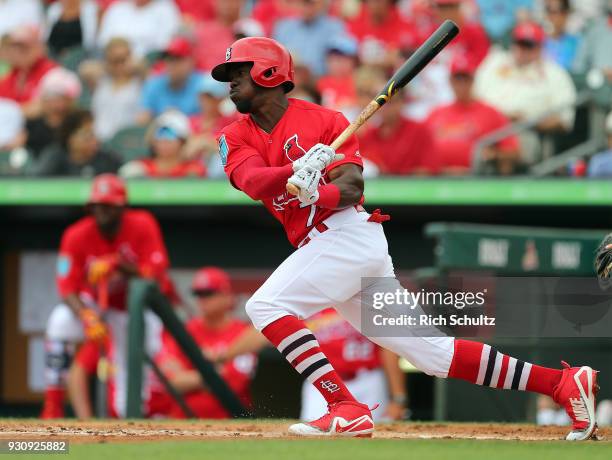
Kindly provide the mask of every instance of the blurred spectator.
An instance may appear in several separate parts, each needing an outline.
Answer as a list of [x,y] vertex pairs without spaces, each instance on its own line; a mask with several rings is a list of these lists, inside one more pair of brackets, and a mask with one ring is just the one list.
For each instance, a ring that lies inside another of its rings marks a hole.
[[0,152],[6,152],[23,145],[25,139],[24,124],[24,118],[19,105],[9,99],[0,98],[0,125],[3,129],[0,129]]
[[173,110],[162,114],[152,124],[148,138],[150,144],[152,157],[133,160],[121,167],[120,174],[124,177],[164,177],[169,178],[192,177],[206,177],[206,169],[203,162],[199,159],[189,159],[186,155],[186,145],[191,133],[189,119],[181,112]]
[[552,110],[557,111],[539,121],[536,126],[538,130],[548,132],[561,130],[566,131],[572,129],[574,118],[574,109],[572,105],[576,98],[575,87],[568,73],[556,63],[543,55],[544,31],[537,23],[522,23],[513,30],[513,42],[510,52],[501,52],[491,53],[481,66],[476,74],[475,91],[477,97],[491,104],[511,119],[516,121],[539,117]]
[[326,62],[325,58],[332,39],[345,33],[344,24],[338,19],[328,14],[328,0],[300,0],[299,5],[299,17],[282,19],[278,21],[274,30],[273,37],[288,48],[294,59],[308,66],[312,73],[317,77],[326,74]]
[[198,68],[209,72],[218,62],[222,62],[225,56],[226,50],[234,41],[234,26],[241,17],[246,0],[214,0],[215,13],[215,17],[211,20],[199,23],[195,30],[196,41],[199,45],[196,49],[196,59]]
[[[570,9],[566,26],[566,31],[570,34],[580,35],[593,21],[605,14],[605,5],[608,0],[570,0]],[[531,11],[531,15],[540,22],[546,21],[546,0],[534,0]]]
[[43,20],[43,9],[41,0],[0,0],[0,36],[3,36],[20,26],[31,25],[42,26]]
[[251,17],[260,23],[263,27],[265,36],[271,36],[275,25],[280,19],[299,15],[299,6],[297,6],[298,1],[292,0],[257,0],[254,5]]
[[29,118],[38,115],[40,110],[38,96],[39,85],[41,80],[47,72],[56,67],[55,63],[47,58],[41,38],[40,30],[37,26],[28,25],[18,27],[9,33],[7,47],[7,56],[12,69],[0,82],[0,97],[12,99],[21,104],[25,116]]
[[182,15],[183,22],[187,24],[196,23],[213,19],[215,15],[215,9],[214,4],[215,0],[174,0]]
[[180,13],[173,2],[168,0],[120,0],[111,5],[103,16],[98,37],[98,48],[104,48],[111,39],[118,37],[126,38],[129,42],[135,55],[140,58],[145,56],[149,53],[165,49],[173,36],[178,31],[180,24]]
[[[435,138],[442,174],[471,174],[474,147],[482,137],[509,124],[509,120],[502,114],[492,107],[475,99],[472,92],[474,74],[477,67],[466,58],[461,56],[456,56],[451,65],[451,83],[455,96],[455,101],[451,104],[437,108],[429,116],[426,123],[431,130]],[[501,174],[510,174],[514,171],[520,151],[519,139],[512,135],[484,151],[485,159],[495,164],[495,170]]]
[[483,27],[477,22],[471,21],[465,17],[461,9],[462,4],[464,0],[434,0],[435,10],[436,16],[439,22],[449,19],[455,22],[460,27],[460,32],[456,38],[449,44],[449,50],[452,50],[453,55],[460,54],[466,57],[478,66],[487,55],[489,48],[489,40]]
[[547,20],[550,25],[550,32],[547,37],[545,43],[545,51],[547,56],[569,71],[573,64],[578,49],[580,38],[576,35],[571,34],[567,32],[567,24],[570,11],[570,0],[546,0],[546,14]]
[[26,146],[34,158],[38,158],[44,149],[57,142],[60,128],[68,114],[74,107],[81,92],[81,85],[77,76],[73,73],[60,67],[56,67],[47,73],[40,82],[40,105],[41,111],[39,116],[29,119],[26,124],[27,138]]
[[[433,137],[428,128],[421,122],[413,121],[402,116],[403,102],[402,93],[398,93],[385,104],[384,108],[377,113],[359,135],[360,151],[365,160],[374,164],[380,174],[399,175],[413,174],[418,175],[436,174],[438,170],[438,160]],[[368,75],[364,70],[357,79],[357,88],[361,104],[365,105],[376,96],[385,83],[384,75],[377,73]],[[370,175],[371,170],[366,172]]]
[[35,175],[42,176],[77,176],[92,177],[103,173],[116,172],[120,165],[119,159],[114,155],[101,150],[93,130],[93,116],[88,110],[77,109],[68,114],[59,129],[59,144],[48,148],[44,151],[35,167]]
[[142,92],[141,103],[141,112],[138,116],[139,123],[146,124],[153,118],[168,110],[173,109],[179,110],[189,116],[197,114],[199,110],[197,98],[198,92],[198,85],[202,77],[194,68],[193,48],[191,42],[183,37],[176,37],[170,43],[164,53],[165,72],[151,77],[145,82]]
[[93,0],[59,0],[50,5],[47,11],[47,30],[48,36],[47,41],[50,53],[54,56],[59,56],[66,50],[71,48],[80,47],[92,51],[95,47],[95,42],[96,38],[99,13],[97,3]]
[[208,167],[208,177],[224,177],[224,172],[218,152],[218,145],[216,138],[221,129],[232,122],[237,118],[235,110],[231,104],[227,104],[228,88],[227,84],[216,81],[209,74],[201,78],[198,90],[199,94],[200,113],[190,118],[191,126],[194,135],[190,138],[186,147],[188,151],[188,156],[192,157],[201,154]]
[[604,15],[596,19],[593,24],[586,29],[583,39],[580,44],[579,49],[574,65],[574,71],[581,73],[585,73],[591,70],[597,73],[603,73],[604,80],[607,79],[608,84],[612,84],[612,53],[610,47],[612,40],[612,0],[607,0],[606,5],[606,11]]
[[317,81],[317,89],[321,95],[322,99],[322,105],[331,109],[341,111],[345,109],[354,107],[357,101],[354,77],[354,73],[358,65],[358,60],[357,56],[358,50],[357,43],[351,37],[345,36],[338,36],[333,39],[330,45],[327,55],[327,63],[328,73]]
[[534,0],[477,0],[480,14],[480,20],[491,40],[498,42],[502,41],[510,32],[518,21],[516,20],[526,18],[529,14],[529,12],[533,6]]
[[412,27],[401,17],[395,5],[396,0],[365,0],[357,17],[347,22],[351,34],[355,36],[360,42],[360,57],[363,62],[369,64],[379,64],[392,66],[399,49],[407,44],[416,45]]
[[606,151],[594,155],[591,159],[588,166],[588,176],[594,178],[612,178],[612,112],[606,117],[606,128],[608,148]]
[[[186,329],[206,355],[216,356],[225,352],[250,326],[232,316],[235,300],[228,274],[216,267],[205,267],[197,271],[192,282],[192,293],[196,300],[198,315],[186,323]],[[174,340],[166,336],[156,360],[170,382],[184,398],[186,403],[197,417],[209,419],[229,418],[230,415],[217,399],[206,387],[199,374]],[[245,406],[251,406],[250,387],[257,360],[253,353],[238,355],[218,366],[219,373]],[[173,403],[168,415],[175,418],[185,418],[185,415],[177,404]]]
[[139,110],[140,99],[142,83],[136,71],[136,67],[131,52],[129,42],[121,38],[115,38],[110,41],[106,47],[104,55],[105,73],[96,83],[92,99],[92,111],[95,119],[94,126],[97,137],[103,141],[109,140],[120,130],[136,123]]

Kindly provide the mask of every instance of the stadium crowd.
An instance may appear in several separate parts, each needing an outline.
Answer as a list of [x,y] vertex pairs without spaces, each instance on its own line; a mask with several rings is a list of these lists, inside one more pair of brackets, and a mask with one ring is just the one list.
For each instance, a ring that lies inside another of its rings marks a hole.
[[[3,174],[45,176],[89,176],[114,171],[125,177],[219,177],[224,175],[216,153],[216,132],[237,117],[225,86],[208,75],[213,65],[223,60],[227,47],[239,37],[269,35],[287,46],[295,59],[296,87],[291,96],[320,103],[353,118],[395,70],[444,19],[453,19],[462,29],[450,46],[398,97],[359,133],[367,175],[412,175],[519,174],[546,157],[542,139],[566,136],[574,130],[578,87],[612,88],[612,0],[99,0],[0,0],[0,118],[4,128],[0,136],[0,170]],[[609,175],[610,151],[591,164],[569,169],[566,174],[597,176]],[[528,122],[529,128],[486,143],[486,136],[517,122]],[[611,91],[603,103],[609,109],[612,102]],[[612,119],[607,120],[607,133],[612,133]]]

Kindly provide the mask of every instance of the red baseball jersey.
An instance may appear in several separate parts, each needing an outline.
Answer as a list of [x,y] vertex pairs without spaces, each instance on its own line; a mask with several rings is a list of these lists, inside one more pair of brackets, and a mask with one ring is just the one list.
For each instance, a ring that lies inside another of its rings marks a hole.
[[379,347],[373,343],[355,329],[333,309],[327,309],[307,319],[306,323],[317,339],[321,349],[340,376],[346,380],[353,379],[360,370],[370,370],[379,368],[381,364],[379,355],[380,351]]
[[[240,320],[234,319],[222,329],[211,329],[201,318],[194,318],[187,322],[186,328],[199,347],[215,354],[227,350],[249,326]],[[248,407],[251,403],[250,392],[250,385],[254,372],[257,360],[255,354],[246,354],[237,357],[217,369],[220,375],[236,394],[243,404]],[[210,392],[203,390],[190,392],[184,395],[186,402],[198,418],[229,418],[230,414],[226,410]],[[164,337],[162,349],[155,359],[163,368],[164,361],[175,359],[179,361],[184,369],[194,369],[191,363],[174,340],[167,333]],[[185,418],[184,414],[178,405],[173,402],[168,415],[177,418]]]
[[[156,279],[164,292],[168,284],[167,270],[168,264],[168,256],[157,221],[148,211],[126,209],[123,214],[119,231],[113,240],[106,240],[99,230],[93,217],[89,216],[81,219],[66,229],[62,238],[57,265],[57,285],[60,296],[65,297],[70,294],[86,294],[97,300],[97,289],[88,282],[87,276],[90,264],[100,257],[118,255],[124,260],[136,264],[145,276]],[[118,309],[126,309],[127,286],[128,278],[116,272],[109,278],[108,291],[109,306]]]
[[[457,102],[434,109],[425,122],[433,133],[436,140],[437,150],[442,167],[455,166],[470,168],[472,162],[472,152],[477,141],[489,133],[507,126],[510,122],[505,116],[494,108],[478,100],[465,104]],[[518,137],[510,136],[498,142],[497,147],[503,151],[516,151],[520,147]]]
[[[243,115],[236,121],[223,129],[218,139],[220,156],[227,175],[231,179],[233,170],[251,156],[260,156],[271,167],[280,167],[293,162],[304,155],[311,147],[318,143],[329,145],[339,136],[349,123],[342,114],[305,101],[290,98],[288,108],[270,134],[254,123],[249,115]],[[264,206],[283,224],[289,240],[296,247],[305,238],[312,227],[323,221],[337,211],[318,207],[315,205],[303,206],[296,197],[285,192],[275,198],[263,200]],[[351,136],[339,150],[345,157],[329,166],[324,172],[321,183],[328,183],[328,172],[332,169],[344,164],[351,163],[363,166],[356,136]]]

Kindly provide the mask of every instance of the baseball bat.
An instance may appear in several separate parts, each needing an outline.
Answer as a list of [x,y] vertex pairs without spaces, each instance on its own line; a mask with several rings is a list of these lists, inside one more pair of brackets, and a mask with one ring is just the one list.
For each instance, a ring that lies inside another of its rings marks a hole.
[[[337,150],[352,135],[395,94],[406,85],[449,44],[459,32],[458,26],[452,20],[445,20],[438,28],[404,63],[389,80],[377,96],[361,111],[356,120],[349,124],[341,134],[332,142],[331,147]],[[285,187],[291,195],[297,195],[300,189],[289,182]]]

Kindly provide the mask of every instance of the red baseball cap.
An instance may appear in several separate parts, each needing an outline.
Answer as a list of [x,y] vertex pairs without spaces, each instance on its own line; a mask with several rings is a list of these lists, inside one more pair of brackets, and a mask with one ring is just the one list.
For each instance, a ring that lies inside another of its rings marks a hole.
[[464,55],[458,54],[452,59],[450,67],[450,71],[451,75],[467,75],[472,76],[475,74],[477,67],[468,57]]
[[183,37],[174,37],[168,45],[164,51],[164,57],[171,57],[182,58],[189,57],[193,55],[193,47],[191,42],[187,38]]
[[89,198],[87,204],[105,204],[117,206],[125,206],[127,203],[127,192],[126,187],[122,179],[113,174],[101,174],[94,178]]
[[229,275],[220,268],[208,266],[210,267],[203,267],[197,271],[193,278],[191,288],[192,292],[211,291],[221,293],[231,293],[231,283]]
[[542,27],[538,24],[534,22],[524,22],[519,24],[514,28],[513,33],[513,39],[516,41],[520,41],[531,42],[535,44],[542,44],[544,41],[546,36],[544,31]]

